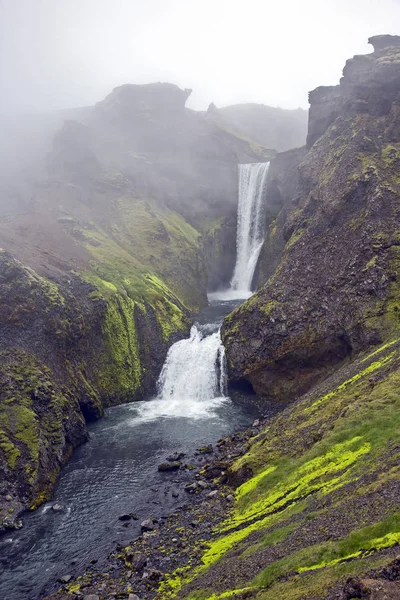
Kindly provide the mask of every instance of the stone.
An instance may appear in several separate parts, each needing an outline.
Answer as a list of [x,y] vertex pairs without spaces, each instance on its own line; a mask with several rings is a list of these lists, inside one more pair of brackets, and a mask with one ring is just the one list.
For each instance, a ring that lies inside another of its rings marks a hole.
[[186,455],[185,453],[181,452],[177,452],[169,456],[165,459],[170,462],[174,462],[181,461]]
[[12,496],[8,494],[8,495],[5,496],[5,500],[8,502],[11,502],[12,500]]
[[194,483],[188,484],[184,487],[186,488],[184,488],[187,493],[195,493],[196,489],[197,490],[198,485],[196,482],[192,482]]
[[60,577],[58,581],[65,584],[69,583],[73,578],[73,576],[71,575],[65,575],[61,577]]
[[128,599],[129,600],[140,600],[138,596],[135,594],[129,594]]
[[172,496],[173,498],[177,498],[179,497],[179,493],[178,491],[174,489],[173,491],[172,489]]
[[199,451],[202,454],[212,454],[213,452],[213,448],[212,444],[210,444],[206,446],[200,448]]
[[227,501],[232,502],[236,501],[235,500],[235,497],[231,494],[226,497]]
[[213,499],[214,498],[218,496],[219,495],[219,491],[218,490],[214,490],[212,491],[207,494],[207,498]]
[[208,488],[208,486],[207,482],[206,482],[202,480],[201,480],[197,482],[197,486],[204,490]]
[[159,472],[163,472],[176,471],[180,469],[181,463],[177,461],[173,462],[168,462],[162,463],[158,465],[158,470]]
[[131,520],[132,516],[129,514],[124,514],[120,516],[117,518],[121,521],[127,521]]
[[142,531],[146,532],[153,531],[154,529],[154,524],[153,519],[147,519],[141,522],[141,527]]
[[260,421],[261,420],[258,419],[254,420],[254,421],[252,425],[253,428],[258,427],[260,425]]
[[94,594],[89,594],[84,596],[83,600],[100,600],[100,597],[98,595]]
[[132,567],[134,570],[139,571],[143,569],[146,566],[147,562],[147,557],[143,554],[137,554],[132,557],[131,561]]
[[55,512],[60,512],[64,510],[64,509],[63,505],[59,504],[60,503],[56,503],[52,505],[52,510]]

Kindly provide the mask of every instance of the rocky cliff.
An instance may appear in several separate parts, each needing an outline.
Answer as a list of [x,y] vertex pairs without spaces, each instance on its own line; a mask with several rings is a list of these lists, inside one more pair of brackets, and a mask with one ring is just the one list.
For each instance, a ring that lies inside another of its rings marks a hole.
[[[347,62],[339,86],[325,90],[320,88],[310,94],[309,152],[290,152],[276,160],[273,193],[278,193],[283,208],[269,228],[259,267],[260,279],[267,276],[267,281],[254,296],[226,319],[223,330],[232,381],[247,379],[260,396],[282,402],[292,400],[364,349],[396,334],[399,324],[398,254],[399,242],[396,216],[399,209],[400,181],[398,175],[400,155],[400,37],[380,36],[371,40],[375,51],[366,57],[357,56]],[[277,161],[288,166],[292,174],[284,174]]]
[[150,395],[170,344],[188,331],[191,315],[205,305],[209,269],[211,283],[218,284],[226,275],[225,247],[235,235],[234,218],[237,200],[237,163],[265,159],[273,153],[220,128],[203,114],[187,110],[184,105],[190,92],[167,83],[142,86],[128,85],[115,89],[104,101],[79,113],[80,120],[68,119],[56,135],[45,162],[26,173],[2,186],[0,229],[0,351],[1,368],[0,409],[0,520],[9,527],[24,506],[35,506],[49,495],[58,473],[76,445],[87,439],[86,422],[101,416],[105,406]]

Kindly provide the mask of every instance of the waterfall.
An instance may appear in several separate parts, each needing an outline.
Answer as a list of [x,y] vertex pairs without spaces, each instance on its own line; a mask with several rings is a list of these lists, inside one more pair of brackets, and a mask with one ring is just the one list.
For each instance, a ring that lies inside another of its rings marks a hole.
[[210,414],[210,410],[226,400],[226,366],[225,351],[222,344],[219,331],[207,336],[195,324],[191,329],[190,337],[179,341],[170,347],[158,381],[158,393],[156,399],[142,406],[140,412],[142,417],[153,419],[157,417],[178,417],[201,418]]
[[236,263],[231,283],[231,289],[243,294],[243,296],[250,295],[252,281],[265,234],[265,211],[264,192],[269,167],[269,163],[263,163],[243,164],[239,165],[239,186],[237,232],[237,239],[236,248],[237,252]]

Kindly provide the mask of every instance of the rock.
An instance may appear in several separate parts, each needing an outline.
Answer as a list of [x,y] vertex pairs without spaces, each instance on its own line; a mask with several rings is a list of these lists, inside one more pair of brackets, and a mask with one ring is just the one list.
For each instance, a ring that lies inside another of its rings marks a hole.
[[7,495],[6,494],[5,499],[7,502],[11,502],[12,501],[12,497],[11,495]]
[[73,578],[73,576],[71,575],[65,575],[61,577],[60,577],[58,581],[65,584],[69,583]]
[[207,498],[211,498],[210,499],[217,497],[219,495],[219,491],[218,490],[214,490],[212,491],[207,494]]
[[142,531],[153,531],[154,529],[154,523],[153,519],[147,519],[143,521],[142,520],[141,527]]
[[137,571],[140,571],[146,566],[147,562],[147,557],[143,554],[137,554],[133,556],[131,560],[132,568]]
[[161,472],[176,471],[180,469],[181,463],[177,461],[173,462],[168,462],[162,463],[158,465],[158,471]]
[[260,425],[260,421],[261,420],[258,419],[254,420],[254,421],[252,425],[253,428],[258,427]]
[[174,489],[173,491],[172,489],[172,497],[177,498],[179,497],[179,493],[178,491]]
[[129,600],[140,600],[138,596],[135,594],[129,594],[128,599]]
[[60,512],[64,510],[64,509],[63,505],[56,503],[52,505],[52,510],[55,512]]
[[184,488],[187,493],[195,493],[198,487],[198,485],[196,482],[192,482],[194,483],[188,484],[184,487],[186,488]]
[[201,480],[197,482],[197,486],[204,490],[208,488],[208,486],[207,482],[206,482],[202,480]]
[[158,535],[158,533],[154,531],[152,532],[147,531],[142,534],[143,539],[146,540],[153,539],[157,537]]
[[94,594],[89,594],[84,596],[83,600],[100,600],[100,597],[98,595]]
[[235,500],[235,497],[231,494],[226,497],[227,501],[232,502],[236,501]]
[[148,571],[143,573],[143,577],[141,578],[151,581],[157,581],[161,580],[163,576],[162,572],[156,569],[149,569]]
[[124,514],[120,516],[117,518],[121,521],[127,521],[131,520],[132,516],[129,514]]
[[186,455],[185,453],[181,452],[177,452],[173,454],[168,456],[166,459],[167,461],[172,462],[177,462],[182,460]]
[[210,444],[206,446],[200,448],[199,451],[202,454],[212,454],[213,452],[213,448],[212,444]]

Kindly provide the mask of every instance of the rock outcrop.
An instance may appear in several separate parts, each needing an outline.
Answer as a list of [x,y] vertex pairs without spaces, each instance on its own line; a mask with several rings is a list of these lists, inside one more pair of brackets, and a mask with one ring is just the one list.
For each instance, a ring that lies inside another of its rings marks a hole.
[[[298,181],[297,190],[289,183],[287,194],[290,199],[269,231],[262,255],[262,273],[269,278],[256,294],[225,320],[222,333],[227,352],[231,382],[246,378],[260,396],[285,402],[304,392],[335,369],[346,359],[394,334],[398,329],[399,292],[398,283],[399,240],[396,216],[400,206],[400,180],[398,175],[400,156],[400,69],[399,38],[378,38],[378,46],[373,54],[347,62],[339,88],[330,89],[328,96],[323,95],[320,88],[309,97],[330,103],[333,95],[335,107],[323,111],[323,117],[310,110],[310,127],[314,137],[319,137],[302,159],[291,181]],[[267,269],[270,248],[277,248],[271,255],[271,269]],[[281,242],[271,246],[274,236]]]

